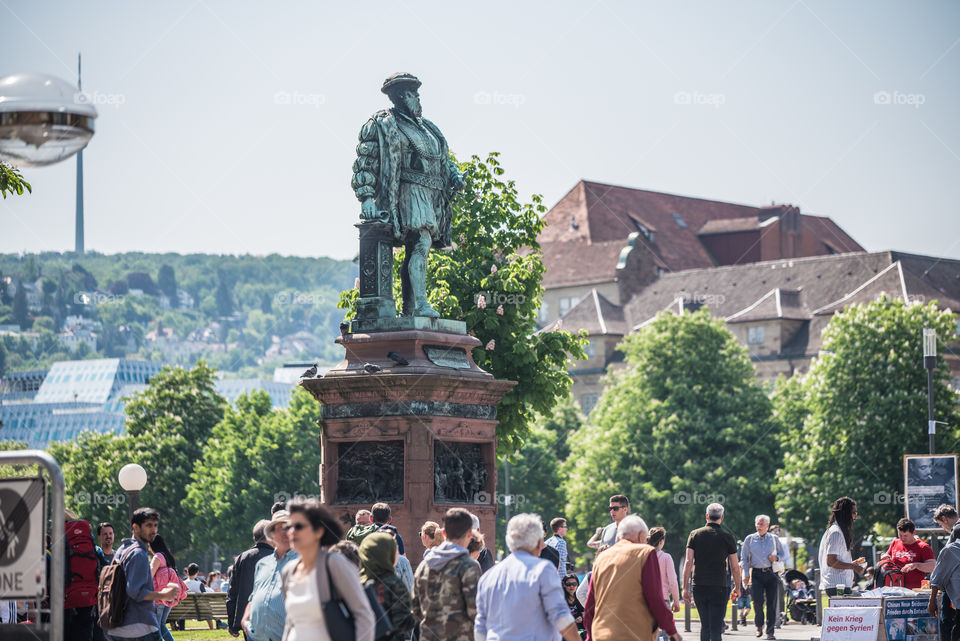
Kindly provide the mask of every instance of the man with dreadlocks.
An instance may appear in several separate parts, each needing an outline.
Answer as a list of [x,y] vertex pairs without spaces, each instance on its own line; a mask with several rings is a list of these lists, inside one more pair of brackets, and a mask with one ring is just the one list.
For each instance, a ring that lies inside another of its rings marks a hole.
[[853,543],[853,523],[857,518],[857,504],[850,497],[841,497],[834,502],[828,524],[828,528],[821,539],[819,550],[819,565],[821,569],[821,577],[820,588],[830,596],[841,594],[850,594],[855,572],[858,576],[863,573],[865,568],[859,564],[853,562],[851,551]]

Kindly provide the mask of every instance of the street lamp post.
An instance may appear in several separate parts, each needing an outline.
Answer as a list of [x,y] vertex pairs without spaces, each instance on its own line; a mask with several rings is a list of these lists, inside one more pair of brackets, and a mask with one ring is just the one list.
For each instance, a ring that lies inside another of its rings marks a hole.
[[934,373],[936,366],[936,330],[929,328],[923,328],[923,341],[924,365],[927,371],[928,420],[929,452],[932,456],[935,452],[935,438],[936,424],[934,416]]
[[137,507],[139,493],[147,483],[147,476],[143,467],[135,463],[131,463],[126,465],[119,471],[118,478],[120,484],[127,494],[128,500],[128,515],[132,521],[132,516]]

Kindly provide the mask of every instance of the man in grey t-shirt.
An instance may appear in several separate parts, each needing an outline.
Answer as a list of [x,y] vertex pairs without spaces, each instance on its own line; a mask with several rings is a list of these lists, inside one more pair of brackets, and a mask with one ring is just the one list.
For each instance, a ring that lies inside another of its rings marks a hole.
[[615,495],[609,498],[608,510],[613,521],[605,527],[599,528],[595,534],[587,543],[588,547],[596,549],[603,545],[610,546],[615,545],[617,538],[617,526],[630,512],[630,505],[626,495]]

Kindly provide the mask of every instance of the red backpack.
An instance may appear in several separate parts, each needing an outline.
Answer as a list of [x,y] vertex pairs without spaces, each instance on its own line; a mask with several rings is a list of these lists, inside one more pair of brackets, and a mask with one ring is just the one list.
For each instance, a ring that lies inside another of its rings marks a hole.
[[64,608],[69,609],[95,606],[97,601],[99,562],[89,522],[82,520],[65,521],[66,565]]

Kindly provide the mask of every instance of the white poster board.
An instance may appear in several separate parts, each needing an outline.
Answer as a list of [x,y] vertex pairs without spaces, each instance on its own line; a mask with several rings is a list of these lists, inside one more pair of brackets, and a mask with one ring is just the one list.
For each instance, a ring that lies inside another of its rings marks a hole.
[[0,479],[0,599],[34,599],[44,593],[46,564],[44,553],[44,507],[45,485],[43,479],[33,478]]
[[880,633],[880,623],[881,607],[844,607],[840,608],[828,607],[823,610],[823,621],[821,631],[821,641],[877,641]]

